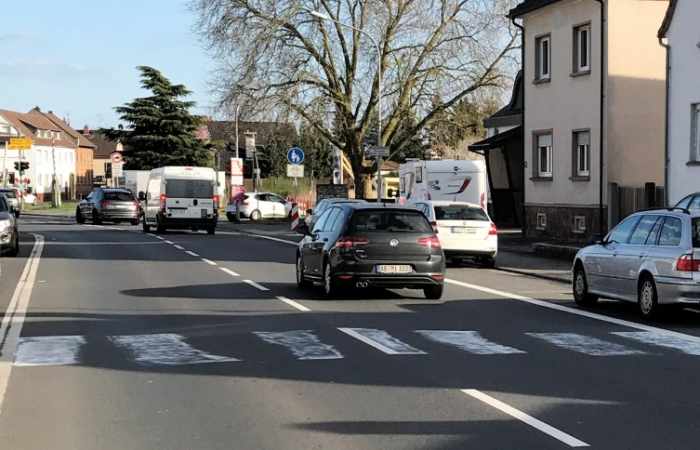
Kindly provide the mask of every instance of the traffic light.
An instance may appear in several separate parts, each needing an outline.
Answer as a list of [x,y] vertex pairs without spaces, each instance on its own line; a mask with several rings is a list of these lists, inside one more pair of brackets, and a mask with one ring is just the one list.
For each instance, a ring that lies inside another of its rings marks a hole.
[[18,161],[14,163],[14,169],[20,173],[20,175],[25,171],[29,169],[29,162],[25,161]]

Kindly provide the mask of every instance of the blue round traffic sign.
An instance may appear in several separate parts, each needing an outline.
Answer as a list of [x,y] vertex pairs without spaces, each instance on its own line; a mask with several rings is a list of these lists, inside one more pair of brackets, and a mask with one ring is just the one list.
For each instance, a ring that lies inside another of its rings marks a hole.
[[301,148],[297,147],[293,147],[288,150],[287,157],[289,163],[294,165],[298,165],[302,164],[305,158],[305,153]]

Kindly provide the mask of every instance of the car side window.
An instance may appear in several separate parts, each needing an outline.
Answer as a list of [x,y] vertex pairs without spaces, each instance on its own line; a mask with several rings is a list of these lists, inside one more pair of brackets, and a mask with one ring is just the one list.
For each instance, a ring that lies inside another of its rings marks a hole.
[[343,210],[335,208],[338,213],[334,217],[333,221],[329,221],[328,231],[335,233],[339,231],[343,224],[345,217]]
[[681,208],[688,209],[690,204],[693,199],[693,195],[690,195],[680,200],[676,206],[676,207]]
[[257,200],[260,201],[268,201],[268,195],[266,194],[258,194],[256,197]]
[[629,241],[629,244],[636,245],[644,245],[647,241],[648,238],[658,219],[658,216],[652,215],[647,215],[642,217],[642,218],[632,234]]
[[689,207],[685,209],[694,210],[700,210],[700,195],[697,196],[696,195],[690,203]]
[[325,223],[323,228],[320,230],[323,232],[329,232],[333,230],[333,226],[337,218],[341,211],[337,208],[333,208],[329,210],[328,217]]
[[328,219],[330,211],[325,211],[319,218],[315,223],[312,232],[313,233],[321,232],[323,229]]
[[632,232],[640,220],[641,216],[634,216],[626,219],[615,227],[608,237],[607,241],[613,241],[617,243],[623,244],[627,243],[629,239]]
[[658,246],[680,246],[682,235],[682,222],[680,219],[673,217],[667,217],[661,229]]
[[651,231],[650,232],[645,244],[655,246],[657,244],[659,233],[664,222],[664,216],[657,216],[657,219]]

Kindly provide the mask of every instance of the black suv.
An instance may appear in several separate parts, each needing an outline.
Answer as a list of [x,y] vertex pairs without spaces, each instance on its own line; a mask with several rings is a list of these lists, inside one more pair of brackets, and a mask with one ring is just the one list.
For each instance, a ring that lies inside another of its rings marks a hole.
[[296,279],[299,287],[309,286],[314,281],[322,283],[326,297],[331,297],[343,287],[365,288],[369,287],[422,289],[428,299],[438,299],[442,297],[445,274],[445,258],[438,239],[426,217],[417,210],[393,207],[380,207],[369,204],[336,204],[326,210],[316,221],[312,230],[302,221],[296,230],[306,236],[298,245],[296,264]]

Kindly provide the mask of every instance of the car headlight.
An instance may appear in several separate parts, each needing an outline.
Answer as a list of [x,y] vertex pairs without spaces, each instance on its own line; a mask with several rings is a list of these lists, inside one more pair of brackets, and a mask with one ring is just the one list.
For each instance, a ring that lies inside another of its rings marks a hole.
[[0,231],[6,231],[7,229],[11,227],[11,221],[8,219],[3,219],[5,220],[0,220]]

